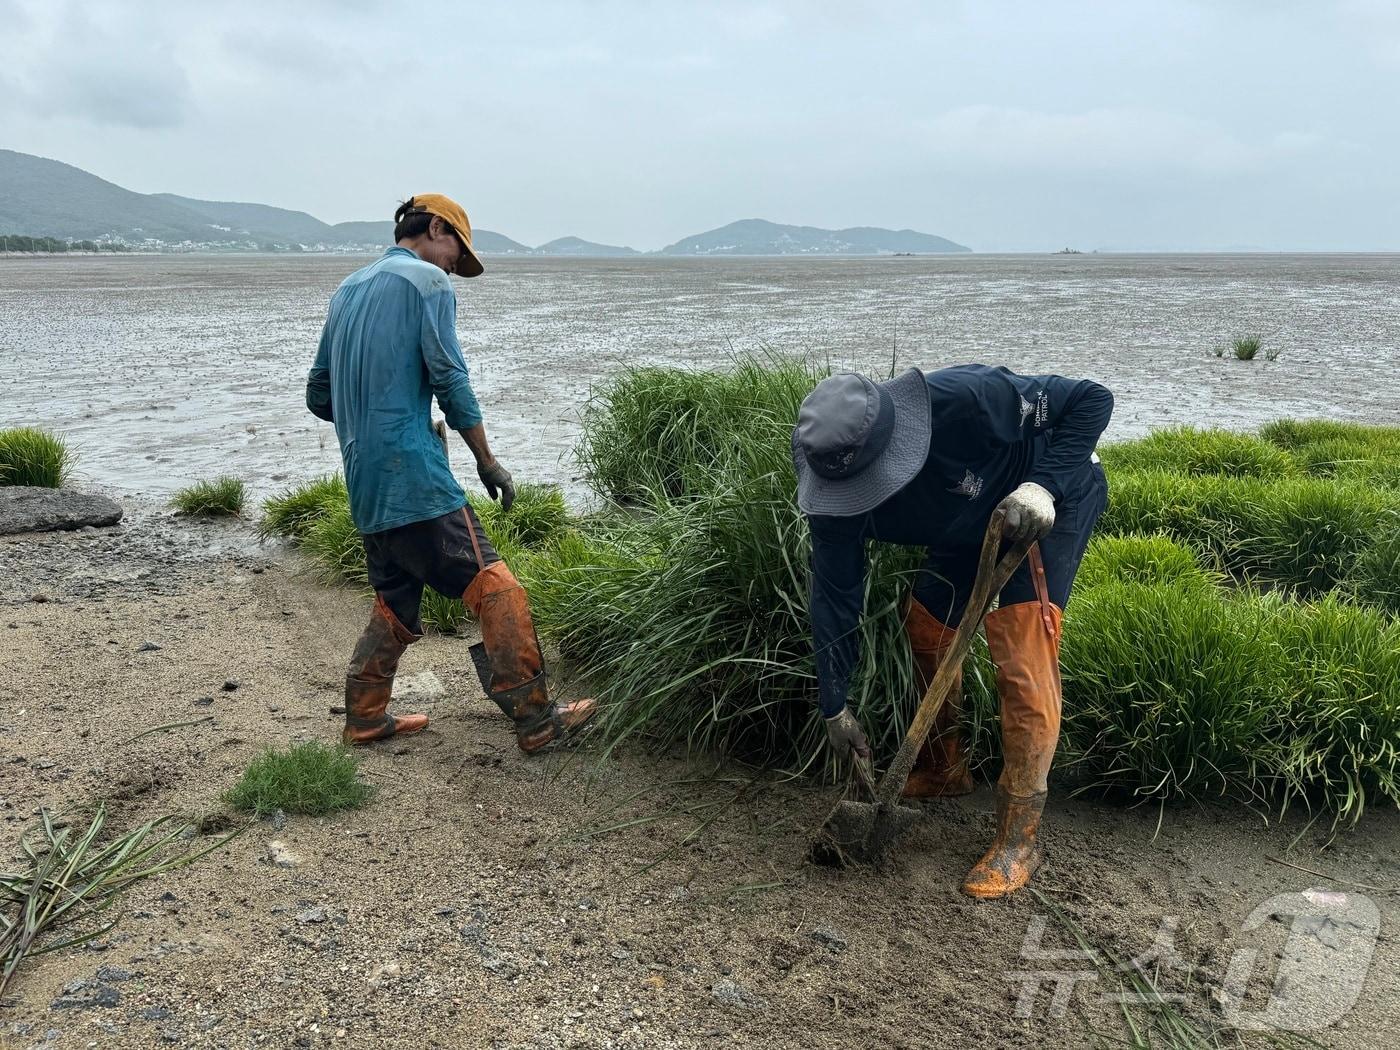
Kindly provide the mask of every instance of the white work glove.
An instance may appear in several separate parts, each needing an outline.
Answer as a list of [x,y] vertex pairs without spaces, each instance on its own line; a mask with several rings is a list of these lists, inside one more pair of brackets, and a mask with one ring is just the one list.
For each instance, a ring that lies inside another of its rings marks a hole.
[[865,735],[848,707],[845,707],[836,715],[825,718],[828,740],[839,758],[843,759],[850,755],[867,760],[871,758],[872,752]]
[[1041,539],[1052,530],[1055,520],[1054,498],[1050,492],[1038,484],[1027,482],[1022,484],[1004,499],[997,508],[1005,511],[1003,534],[1005,538],[1012,541]]

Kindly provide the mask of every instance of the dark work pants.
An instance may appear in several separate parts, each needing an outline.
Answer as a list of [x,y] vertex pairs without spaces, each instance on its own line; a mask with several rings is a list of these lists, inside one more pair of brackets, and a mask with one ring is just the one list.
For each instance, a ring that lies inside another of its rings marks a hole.
[[442,516],[363,536],[370,583],[403,625],[415,634],[422,634],[420,610],[423,587],[427,585],[449,597],[460,598],[482,568],[501,561],[470,505]]
[[[1075,574],[1095,525],[1107,504],[1107,482],[1101,465],[1092,461],[1080,472],[1056,503],[1056,521],[1050,533],[1038,541],[1050,600],[1062,610],[1067,606]],[[945,625],[957,628],[970,597],[980,555],[980,539],[977,546],[952,549],[930,549],[914,589],[914,598]],[[1020,565],[1000,594],[1000,606],[1037,601],[1029,558]]]

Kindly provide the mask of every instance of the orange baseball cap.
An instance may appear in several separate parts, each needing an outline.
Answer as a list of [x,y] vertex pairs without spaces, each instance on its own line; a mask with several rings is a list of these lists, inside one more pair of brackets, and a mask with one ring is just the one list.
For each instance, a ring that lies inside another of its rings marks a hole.
[[451,226],[463,244],[464,252],[454,271],[459,276],[466,278],[475,277],[484,272],[484,265],[474,251],[471,241],[471,227],[467,215],[461,206],[447,196],[439,194],[416,194],[406,202],[411,209],[425,212],[440,217]]

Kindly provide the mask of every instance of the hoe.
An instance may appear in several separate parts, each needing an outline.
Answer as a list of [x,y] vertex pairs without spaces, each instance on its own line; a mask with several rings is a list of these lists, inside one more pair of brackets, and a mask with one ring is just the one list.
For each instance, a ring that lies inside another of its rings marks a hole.
[[[898,803],[920,745],[927,736],[949,692],[976,633],[996,597],[1034,545],[1034,540],[1017,541],[997,560],[1002,541],[1004,512],[994,511],[985,535],[971,597],[952,643],[919,706],[902,745],[877,786],[869,759],[855,759],[853,764],[871,802],[840,800],[827,818],[812,851],[814,860],[843,867],[853,862],[879,866],[897,840],[918,819],[919,810]],[[1043,572],[1037,557],[1031,560],[1036,572]],[[1043,590],[1043,581],[1036,579],[1037,591]]]

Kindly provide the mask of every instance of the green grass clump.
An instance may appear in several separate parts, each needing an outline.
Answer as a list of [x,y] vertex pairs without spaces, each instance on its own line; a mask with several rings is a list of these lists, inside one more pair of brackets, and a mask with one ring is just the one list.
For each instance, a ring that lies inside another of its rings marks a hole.
[[1386,516],[1371,543],[1355,558],[1341,582],[1339,590],[1358,603],[1376,607],[1400,618],[1400,513],[1393,513]]
[[286,750],[268,749],[250,764],[240,780],[224,797],[235,808],[263,815],[282,810],[288,813],[319,815],[364,805],[373,790],[358,778],[358,762],[344,746],[329,746],[316,740],[291,746]]
[[1081,563],[1074,585],[1077,590],[1092,588],[1115,580],[1151,584],[1173,583],[1182,586],[1215,586],[1220,580],[1219,575],[1204,568],[1196,551],[1163,535],[1129,535],[1120,536],[1100,535],[1092,539]]
[[263,515],[257,526],[258,535],[264,539],[278,536],[301,540],[313,525],[331,509],[337,505],[348,504],[348,494],[343,476],[337,472],[290,488],[264,501]]
[[70,478],[72,467],[72,453],[64,438],[35,427],[21,427],[0,430],[0,485],[60,488]]
[[1262,343],[1258,336],[1251,335],[1233,338],[1231,345],[1231,351],[1238,360],[1249,361],[1254,359],[1260,351]]
[[[1286,807],[1295,803],[1332,813],[1334,820],[1357,820],[1368,804],[1400,804],[1400,621],[1330,596],[1318,602],[1296,602],[1280,594],[1258,595],[1177,582],[1151,583],[1110,579],[1076,591],[1066,621],[1061,657],[1065,712],[1056,774],[1080,791],[1153,801],[1221,798]],[[994,776],[998,768],[999,722],[992,667],[982,645],[968,664],[969,728],[982,773]]]
[[353,520],[348,501],[339,503],[331,502],[311,521],[298,545],[310,558],[322,578],[328,582],[341,581],[368,586],[367,562],[361,535]]
[[[1388,572],[1376,540],[1397,505],[1396,493],[1352,478],[1308,476],[1312,462],[1271,439],[1180,428],[1105,454],[1110,474],[1110,509],[1085,558],[1065,625],[1065,737],[1060,773],[1083,789],[1153,800],[1222,797],[1319,806],[1349,820],[1380,798],[1400,803],[1400,788],[1388,759],[1397,694],[1382,650],[1395,642],[1392,620],[1339,596],[1361,591],[1359,565],[1376,556],[1375,579]],[[624,374],[594,396],[580,453],[591,482],[613,505],[558,532],[525,563],[536,624],[604,703],[595,739],[605,753],[629,740],[726,753],[791,770],[834,774],[818,717],[808,608],[810,545],[805,520],[796,508],[788,437],[801,398],[820,376],[749,360],[733,377],[647,369]],[[917,701],[899,611],[923,552],[872,544],[852,705],[882,762],[896,749]],[[968,724],[981,757],[996,763],[997,718],[992,669],[980,641],[967,670]],[[1318,646],[1306,673],[1296,673],[1308,645]],[[1235,580],[1273,588],[1265,596]],[[1362,645],[1366,629],[1382,639]]]
[[760,474],[780,468],[779,458],[789,455],[789,439],[799,404],[827,372],[798,361],[780,358],[742,358],[728,373],[694,372],[671,368],[631,368],[595,391],[584,413],[583,433],[575,454],[595,490],[618,502],[643,502],[651,498],[674,499],[705,495],[743,471]]
[[1300,420],[1280,419],[1266,424],[1260,428],[1259,435],[1262,439],[1291,451],[1319,442],[1338,440],[1371,446],[1379,449],[1392,448],[1400,441],[1400,427],[1380,426],[1323,419]]
[[233,516],[241,513],[245,500],[245,485],[241,479],[230,476],[221,476],[211,480],[202,480],[175,493],[171,501],[180,513],[188,515],[213,516]]
[[1111,534],[1161,533],[1216,556],[1224,569],[1240,577],[1275,586],[1294,588],[1304,595],[1317,595],[1338,585],[1353,561],[1369,547],[1387,515],[1398,505],[1395,494],[1373,486],[1320,478],[1287,478],[1276,481],[1209,475],[1198,477],[1162,472],[1142,472],[1112,478],[1108,508],[1100,523],[1100,532]]
[[1105,445],[1098,450],[1106,471],[1111,475],[1127,471],[1158,471],[1177,472],[1189,475],[1221,475],[1235,477],[1279,478],[1298,475],[1302,472],[1292,456],[1276,445],[1251,435],[1216,429],[1200,429],[1184,426],[1156,431],[1144,438]]
[[1062,764],[1084,788],[1145,798],[1264,797],[1275,784],[1278,759],[1266,730],[1289,673],[1282,651],[1222,597],[1204,595],[1199,588],[1110,581],[1077,597],[1067,618],[1061,656],[1065,695]]

